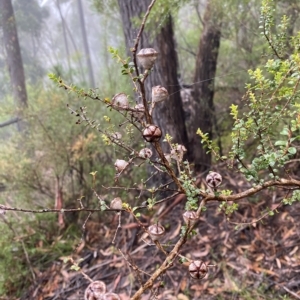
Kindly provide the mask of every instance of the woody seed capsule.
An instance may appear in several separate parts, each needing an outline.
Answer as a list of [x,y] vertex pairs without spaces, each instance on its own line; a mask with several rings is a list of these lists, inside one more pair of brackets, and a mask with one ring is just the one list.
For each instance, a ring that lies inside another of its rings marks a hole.
[[140,150],[139,155],[140,157],[145,158],[146,158],[146,159],[151,157],[152,155],[152,150],[148,148],[144,148]]
[[106,291],[106,286],[104,282],[100,281],[94,281],[87,287],[85,291],[84,300],[101,300],[103,295]]
[[159,141],[162,135],[162,133],[160,129],[157,125],[149,124],[148,124],[144,130],[143,133],[143,138],[148,142],[155,142]]
[[186,224],[193,225],[197,222],[198,218],[198,217],[195,211],[185,211],[184,215],[183,213],[183,218]]
[[110,206],[111,209],[120,210],[122,210],[122,201],[120,197],[116,197],[118,198],[115,198],[111,201]]
[[114,108],[118,110],[125,110],[129,108],[129,102],[126,94],[122,93],[118,93],[120,94],[116,94],[112,99],[112,101],[111,103]]
[[207,175],[206,179],[207,185],[212,188],[215,188],[219,186],[222,182],[222,177],[219,173],[215,172],[211,172]]
[[112,133],[111,137],[116,140],[120,140],[122,138],[122,134],[119,132],[116,132]]
[[208,273],[208,269],[206,264],[203,261],[199,260],[195,260],[197,261],[193,261],[189,266],[189,272],[191,277],[195,279],[203,279],[206,275]]
[[119,173],[122,172],[127,166],[128,164],[129,163],[124,160],[121,160],[117,159],[114,165],[117,172]]
[[171,154],[167,153],[164,153],[164,155],[169,164],[171,164],[172,160],[171,162]]
[[145,49],[141,49],[137,55],[138,60],[141,65],[146,69],[151,69],[153,66],[158,55],[158,54],[155,49],[151,48],[143,48]]
[[159,240],[164,236],[165,232],[165,230],[163,226],[161,225],[155,224],[148,227],[149,234],[152,240],[154,241]]
[[119,296],[120,295],[118,295],[114,293],[107,293],[104,295],[103,296],[102,300],[121,300]]
[[171,150],[170,156],[171,158],[180,162],[183,160],[184,153],[188,150],[185,147],[185,146],[178,144],[175,148]]
[[152,102],[159,102],[163,101],[168,98],[169,95],[167,89],[159,85],[158,86],[152,87]]

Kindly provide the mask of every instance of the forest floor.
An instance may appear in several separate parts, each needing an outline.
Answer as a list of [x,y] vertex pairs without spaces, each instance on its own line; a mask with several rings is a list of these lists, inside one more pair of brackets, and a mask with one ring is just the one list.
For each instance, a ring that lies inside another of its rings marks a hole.
[[[182,249],[181,254],[191,259],[203,261],[214,266],[210,267],[207,276],[201,280],[192,279],[188,273],[188,264],[177,261],[155,285],[152,291],[158,295],[155,299],[149,292],[143,296],[142,300],[152,299],[175,300],[218,299],[300,299],[300,202],[283,206],[280,201],[284,194],[269,190],[249,199],[242,200],[238,210],[229,217],[219,210],[219,203],[212,202],[207,204],[207,209],[202,215],[196,227],[197,234],[186,243]],[[111,244],[118,224],[118,217],[112,213],[108,222],[104,223],[94,220],[88,220],[83,241],[73,255],[74,261],[79,261],[80,271],[72,270],[71,263],[65,263],[63,258],[55,262],[46,270],[38,274],[35,282],[20,299],[45,300],[83,300],[85,290],[90,282],[82,273],[95,280],[105,281],[108,290],[119,294],[122,300],[127,300],[140,285],[133,265],[146,272],[139,275],[143,283],[147,278],[146,273],[151,273],[160,265],[165,255],[154,246],[146,243],[143,230],[136,225],[133,219],[122,213],[122,229],[118,231],[115,244]],[[171,200],[152,217],[142,216],[145,226],[157,220],[165,226],[167,233],[162,243],[168,241],[167,251],[179,238],[185,199],[173,205],[177,200]],[[226,188],[239,192],[249,187],[243,181],[233,177],[229,173],[225,176]],[[274,209],[275,214],[259,220],[264,214],[268,214],[267,207]]]

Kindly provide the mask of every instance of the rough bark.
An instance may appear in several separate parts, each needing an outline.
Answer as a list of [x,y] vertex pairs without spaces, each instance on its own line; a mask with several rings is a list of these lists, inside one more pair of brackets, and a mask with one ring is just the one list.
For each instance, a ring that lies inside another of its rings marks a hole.
[[[217,12],[212,4],[212,1],[209,1],[205,10],[203,30],[200,38],[198,51],[196,59],[196,68],[194,78],[194,101],[196,116],[193,122],[193,133],[199,128],[205,133],[208,133],[210,139],[212,139],[213,126],[214,122],[214,106],[213,102],[214,92],[214,80],[207,80],[214,78],[216,74],[217,62],[221,36],[221,27],[220,16]],[[211,153],[207,153],[207,149],[205,149],[201,143],[201,140],[199,136],[194,135],[190,142],[193,149],[193,155],[192,159],[194,163],[196,173],[203,172],[209,169],[211,164]]]
[[[192,126],[187,130],[192,131],[191,138],[188,139],[185,123],[181,96],[179,92],[180,88],[177,76],[177,72],[178,66],[176,48],[173,33],[172,19],[170,15],[166,23],[159,29],[153,41],[152,42],[146,32],[142,35],[141,47],[153,47],[160,53],[150,77],[146,80],[147,97],[149,98],[152,86],[159,85],[166,87],[171,95],[170,99],[157,107],[153,115],[155,123],[161,127],[165,133],[171,134],[174,138],[174,142],[185,144],[188,150],[188,157],[189,161],[194,163],[196,173],[206,171],[211,166],[211,154],[206,152],[208,150],[203,148],[200,137],[195,134],[198,127],[212,138],[214,111],[213,99],[214,95],[214,80],[207,80],[215,77],[221,36],[221,17],[212,1],[209,0],[204,14],[203,23],[203,30],[200,39],[196,61],[196,68],[194,78],[194,83],[200,82],[194,85],[193,94],[194,101],[193,106],[195,111],[194,118],[191,122]],[[132,24],[132,18],[143,15],[151,1],[127,0],[119,0],[119,3],[123,25],[127,49],[132,48],[138,29]]]
[[[9,71],[10,79],[12,88],[12,92],[18,111],[18,116],[21,120],[23,109],[27,107],[27,95],[25,83],[25,78],[22,59],[19,43],[16,25],[13,8],[11,0],[0,0],[0,7],[1,23],[3,30],[3,40],[5,48],[6,54],[6,60]],[[23,126],[18,121],[18,127],[20,131]]]
[[[151,74],[146,81],[146,95],[149,101],[151,98],[151,91],[153,86],[161,85],[167,89],[170,95],[169,99],[156,105],[153,114],[153,120],[162,130],[164,134],[168,133],[172,136],[174,142],[187,145],[188,141],[180,92],[179,82],[177,77],[178,69],[178,62],[174,38],[172,18],[169,16],[165,24],[157,30],[154,40],[150,38],[146,31],[143,33],[141,41],[140,48],[153,48],[160,53]],[[139,26],[134,26],[132,19],[143,16],[147,9],[151,1],[147,0],[142,1],[138,0],[118,0],[119,4],[128,55],[131,56],[130,49],[134,44],[134,39],[136,38]],[[166,143],[163,143],[164,152],[168,150]]]

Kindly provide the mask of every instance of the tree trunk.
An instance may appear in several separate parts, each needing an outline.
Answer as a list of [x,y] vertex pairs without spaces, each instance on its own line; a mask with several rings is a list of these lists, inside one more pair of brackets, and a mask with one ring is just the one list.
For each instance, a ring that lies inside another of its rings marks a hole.
[[196,173],[203,172],[209,169],[211,164],[211,153],[207,153],[207,149],[205,149],[201,143],[201,138],[195,134],[199,127],[203,133],[208,133],[209,138],[212,139],[212,134],[214,121],[214,106],[213,102],[214,92],[214,80],[209,80],[215,77],[221,36],[221,18],[216,9],[212,4],[212,1],[209,1],[206,8],[204,16],[204,25],[200,40],[196,61],[196,68],[194,78],[194,105],[196,113],[196,116],[193,122],[193,127],[192,129],[194,134],[192,139],[190,142],[193,148],[193,155],[194,169]]
[[80,18],[80,25],[82,33],[82,37],[83,41],[85,55],[89,78],[89,83],[93,89],[94,87],[95,89],[95,82],[94,78],[93,69],[91,61],[89,46],[87,38],[87,34],[86,32],[84,14],[81,0],[77,0],[79,16]]
[[[184,117],[182,100],[179,92],[180,88],[177,76],[178,72],[178,65],[176,49],[173,33],[173,27],[171,15],[169,16],[163,26],[158,30],[153,41],[151,41],[148,34],[144,32],[141,41],[141,48],[152,47],[158,51],[159,55],[152,72],[150,76],[146,81],[147,96],[149,100],[151,93],[151,88],[157,85],[161,85],[168,89],[170,96],[169,100],[157,105],[154,112],[153,117],[154,122],[162,128],[164,134],[169,133],[173,138],[173,142],[182,143],[188,148],[188,160],[194,163],[196,173],[205,171],[211,166],[211,154],[206,152],[207,150],[203,148],[200,137],[196,135],[197,128],[201,128],[203,132],[208,133],[210,138],[212,138],[214,111],[213,101],[214,91],[214,82],[206,79],[214,78],[216,73],[217,60],[221,36],[221,18],[216,6],[209,1],[206,8],[204,16],[204,27],[201,35],[196,62],[196,69],[193,83],[200,82],[194,85],[193,96],[194,100],[193,107],[195,112],[191,127],[187,129],[192,132],[190,141],[188,138]],[[151,1],[149,0],[142,1],[138,0],[118,0],[120,8],[128,54],[131,55],[129,49],[133,46],[138,30],[132,23],[132,18],[141,17],[146,12],[147,8]],[[168,150],[164,144],[164,151]]]
[[[153,86],[161,85],[168,90],[170,97],[165,101],[156,105],[152,116],[154,123],[162,129],[163,135],[167,133],[173,137],[173,142],[187,145],[188,141],[180,92],[179,82],[177,77],[178,71],[178,62],[174,38],[172,18],[168,16],[166,23],[159,29],[152,41],[146,31],[144,32],[141,39],[140,48],[154,48],[159,54],[158,58],[150,75],[146,80],[146,94],[148,101],[151,99],[151,92]],[[132,56],[129,49],[133,47],[135,39],[137,35],[139,27],[135,27],[132,22],[132,18],[143,17],[151,1],[149,0],[118,0],[122,19],[125,38],[128,55]],[[169,151],[167,144],[163,142],[163,149],[165,152]]]
[[[3,40],[5,48],[6,54],[6,61],[8,66],[12,89],[14,100],[18,109],[17,115],[21,120],[23,109],[27,107],[27,95],[25,83],[25,79],[22,58],[19,43],[14,13],[11,0],[0,0],[0,8],[1,20],[3,31]],[[18,121],[18,129],[21,130],[24,126]]]
[[70,55],[69,46],[67,37],[66,26],[64,18],[62,14],[61,8],[60,5],[60,0],[57,0],[56,2],[56,6],[58,10],[61,19],[62,25],[63,37],[66,54],[67,58],[68,68],[68,72],[70,75],[72,81],[72,74],[71,70]]

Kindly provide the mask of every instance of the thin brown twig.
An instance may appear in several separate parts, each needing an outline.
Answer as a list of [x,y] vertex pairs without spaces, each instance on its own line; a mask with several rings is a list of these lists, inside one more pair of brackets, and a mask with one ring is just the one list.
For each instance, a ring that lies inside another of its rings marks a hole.
[[23,240],[21,240],[22,247],[26,258],[27,263],[29,267],[33,280],[34,283],[36,283],[36,276],[34,272],[33,268],[31,264],[31,262],[29,258],[28,252],[27,251]]
[[[237,194],[229,195],[216,194],[212,193],[207,194],[206,192],[200,191],[200,196],[205,197],[205,202],[212,201],[231,201],[236,202],[240,200],[253,195],[265,189],[272,187],[276,187],[280,188],[287,187],[293,187],[300,190],[300,180],[292,179],[286,179],[282,178],[275,181],[273,180],[268,181],[260,185],[257,185]],[[60,213],[80,211],[85,211],[92,212],[103,211],[103,210],[95,208],[93,209],[87,208],[83,208],[77,207],[79,208],[63,209],[51,209],[47,208],[38,210],[31,209],[27,209],[11,207],[4,205],[0,204],[0,209],[8,211],[30,212],[33,213],[46,213],[51,212]],[[115,211],[117,210],[111,209],[106,209],[105,211]]]
[[[21,243],[24,254],[32,276],[33,282],[36,283],[36,276],[33,269],[31,262],[29,258],[29,256],[24,243],[23,239],[21,239]],[[17,237],[17,233],[10,222],[9,222],[3,214],[0,215],[3,221],[13,233],[15,237]],[[1,208],[1,204],[0,206]]]
[[292,291],[283,285],[282,285],[278,283],[275,284],[279,286],[282,288],[287,292],[296,298],[296,299],[300,299],[300,296],[296,293]]
[[114,239],[113,237],[112,244],[116,243],[115,242],[115,241],[118,231],[121,227],[121,211],[117,213],[118,217],[119,221],[118,219],[118,224],[117,228],[115,232]]
[[[155,202],[154,206],[155,206],[162,203],[174,198],[175,197],[181,193],[178,192],[176,192],[171,195]],[[149,206],[147,205],[140,205],[142,206],[137,206],[136,209],[137,210],[141,209],[146,208]]]
[[265,38],[266,38],[269,45],[273,51],[276,56],[281,60],[283,60],[283,57],[281,57],[274,46],[269,37],[266,30],[266,23],[264,19],[263,31]]
[[[46,208],[37,210],[35,209],[25,209],[21,208],[11,207],[4,205],[0,204],[0,209],[7,211],[12,211],[30,213],[57,213],[76,212],[80,212],[84,211],[89,212],[100,212],[104,210],[100,208],[83,208],[77,207],[79,208],[54,209]],[[106,209],[105,211],[114,212],[118,210],[112,209]]]
[[129,299],[132,300],[139,300],[141,295],[147,290],[153,286],[158,277],[159,277],[163,274],[172,266],[174,261],[179,254],[179,251],[182,246],[186,241],[188,235],[190,231],[186,229],[186,232],[178,241],[175,245],[171,252],[168,254],[164,261],[161,265],[152,275],[143,286],[141,286],[137,292]]
[[[145,110],[145,112],[146,120],[148,124],[152,124],[152,118],[149,112],[146,97],[144,82],[145,81],[140,79],[140,75],[137,64],[136,52],[141,38],[142,33],[144,29],[146,21],[154,4],[155,4],[156,0],[152,0],[152,1],[148,7],[146,12],[144,16],[138,33],[135,42],[134,46],[131,50],[133,54],[133,61],[135,69],[136,74],[138,79],[137,79],[140,86],[140,91],[142,98],[143,103]],[[146,77],[148,73],[146,71],[145,75]]]
[[151,275],[148,273],[144,271],[137,267],[135,263],[133,261],[129,253],[127,253],[128,257],[129,255],[130,261],[128,260],[121,250],[121,249],[118,248],[119,253],[120,252],[124,259],[135,272],[136,272],[141,285],[142,285],[142,281],[139,273],[142,273],[150,277]]
[[250,225],[258,222],[265,218],[265,217],[270,216],[270,212],[273,212],[281,206],[282,206],[282,203],[280,203],[273,209],[272,209],[266,213],[261,216],[261,217],[250,222],[236,222],[230,221],[228,218],[227,220],[230,224],[237,225]]
[[91,282],[95,281],[92,279],[83,271],[81,269],[78,265],[78,262],[77,264],[72,257],[67,258],[69,259],[69,260],[72,264],[83,276],[85,278],[90,282]]
[[75,254],[79,248],[82,243],[84,243],[84,237],[86,226],[88,220],[92,214],[92,212],[89,212],[89,213],[82,226],[82,232],[81,237],[79,242],[76,246],[73,252],[73,254]]

